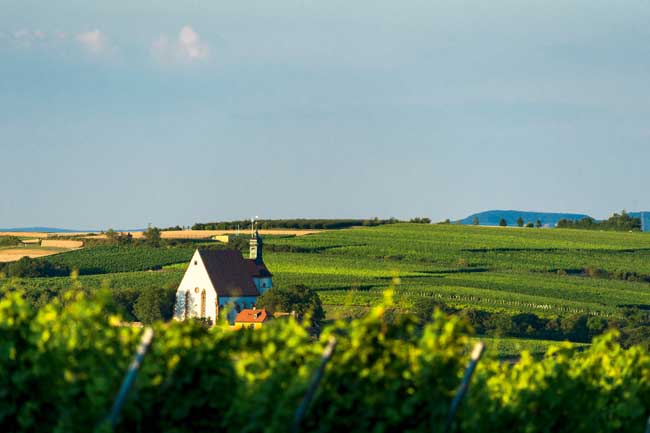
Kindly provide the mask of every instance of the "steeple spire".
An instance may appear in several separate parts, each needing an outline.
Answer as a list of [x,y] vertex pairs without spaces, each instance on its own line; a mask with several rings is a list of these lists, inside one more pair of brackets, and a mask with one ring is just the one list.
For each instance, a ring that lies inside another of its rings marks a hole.
[[255,219],[251,219],[251,234],[249,254],[249,258],[253,260],[258,264],[263,264],[263,243],[262,239],[259,234],[257,226],[257,216]]

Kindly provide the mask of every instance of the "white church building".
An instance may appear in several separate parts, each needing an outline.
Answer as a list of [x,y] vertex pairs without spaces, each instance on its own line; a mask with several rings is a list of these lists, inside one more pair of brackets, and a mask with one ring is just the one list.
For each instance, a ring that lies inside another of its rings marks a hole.
[[230,311],[228,317],[229,322],[233,322],[237,313],[244,309],[255,307],[258,296],[272,288],[272,275],[266,267],[263,261],[263,244],[259,233],[255,230],[250,241],[250,252],[249,259],[244,259],[238,250],[196,250],[177,290],[174,315],[175,320],[182,320],[190,318],[203,318],[208,319],[215,323],[224,308],[230,306]]

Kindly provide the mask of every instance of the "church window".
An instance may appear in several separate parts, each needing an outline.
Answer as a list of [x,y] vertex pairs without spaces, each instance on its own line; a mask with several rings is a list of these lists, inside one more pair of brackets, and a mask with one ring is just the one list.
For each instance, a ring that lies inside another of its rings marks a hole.
[[198,261],[195,260],[194,263],[194,265],[198,265]]
[[187,319],[190,317],[190,292],[188,291],[185,292],[184,307],[184,318]]
[[194,289],[195,293],[197,293],[198,294],[200,289],[197,287]]
[[200,311],[201,311],[200,316],[202,318],[206,317],[206,292],[204,288],[201,294],[201,298]]

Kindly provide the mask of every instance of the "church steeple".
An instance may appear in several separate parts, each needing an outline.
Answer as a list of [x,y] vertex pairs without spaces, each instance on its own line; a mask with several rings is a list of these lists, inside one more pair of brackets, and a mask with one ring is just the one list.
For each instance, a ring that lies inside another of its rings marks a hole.
[[262,239],[259,234],[257,227],[257,223],[254,219],[251,222],[251,234],[249,254],[249,259],[255,260],[256,264],[263,264],[263,243]]

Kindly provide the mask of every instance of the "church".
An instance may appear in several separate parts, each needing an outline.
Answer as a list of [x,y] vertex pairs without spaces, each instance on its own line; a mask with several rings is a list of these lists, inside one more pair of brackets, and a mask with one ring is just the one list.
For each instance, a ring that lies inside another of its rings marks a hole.
[[233,323],[236,316],[242,310],[254,307],[259,296],[272,288],[272,276],[263,261],[263,243],[258,231],[254,230],[251,236],[249,259],[244,259],[240,251],[234,250],[196,250],[177,290],[174,315],[174,319],[181,320],[192,318],[202,318],[209,319],[212,323],[216,322],[224,308],[229,306],[228,322]]

